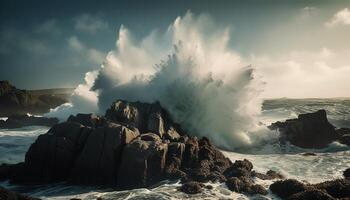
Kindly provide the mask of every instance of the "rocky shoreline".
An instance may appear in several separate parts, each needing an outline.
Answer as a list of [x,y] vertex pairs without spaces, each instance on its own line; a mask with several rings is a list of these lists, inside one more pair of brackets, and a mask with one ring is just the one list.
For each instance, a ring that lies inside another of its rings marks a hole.
[[[79,114],[75,116],[70,116],[65,122],[54,125],[47,133],[39,136],[26,153],[25,162],[11,165],[7,164],[0,165],[0,180],[9,180],[13,183],[22,184],[49,183],[63,181],[73,184],[80,185],[107,186],[119,190],[149,187],[163,180],[181,180],[182,185],[178,190],[190,194],[194,194],[202,192],[204,188],[211,189],[205,182],[222,182],[232,191],[249,195],[266,195],[269,191],[262,186],[256,183],[256,179],[269,180],[277,179],[270,187],[271,192],[284,199],[345,199],[350,196],[350,188],[349,169],[344,172],[344,178],[312,185],[302,183],[296,180],[286,179],[280,174],[271,170],[266,173],[260,173],[253,170],[253,164],[247,160],[237,160],[233,163],[216,147],[212,144],[208,138],[199,138],[189,135],[182,130],[180,126],[172,121],[168,113],[157,103],[151,104],[118,100],[106,112],[105,116],[101,117],[91,114]],[[286,133],[282,133],[289,135],[291,130],[296,130],[292,127],[303,125],[300,130],[315,133],[303,122],[310,123],[307,119],[312,118],[311,122],[321,125],[327,124],[322,113],[309,116],[303,116],[292,122],[279,123],[272,126],[280,128],[285,127]]]

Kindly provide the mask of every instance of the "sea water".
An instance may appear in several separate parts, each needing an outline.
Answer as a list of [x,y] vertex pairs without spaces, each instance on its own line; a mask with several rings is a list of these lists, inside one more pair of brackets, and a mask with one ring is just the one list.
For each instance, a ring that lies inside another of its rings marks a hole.
[[[299,148],[289,144],[281,145],[277,143],[269,144],[242,152],[237,152],[223,151],[223,153],[233,161],[241,159],[247,159],[252,162],[256,171],[264,173],[269,170],[274,170],[289,178],[294,178],[307,183],[316,183],[337,178],[341,178],[344,170],[350,167],[350,148],[344,145],[335,142],[323,149],[307,149]],[[196,199],[279,199],[270,192],[268,196],[263,197],[258,195],[252,196],[248,196],[232,192],[228,190],[224,183],[205,183],[212,185],[213,189],[204,189],[203,193],[192,195],[185,194],[178,191],[179,182],[164,181],[150,188],[146,188],[122,191],[116,191],[106,188],[73,186],[66,183],[59,183],[47,185],[26,186],[9,184],[6,180],[1,185],[13,190],[25,193],[37,197],[45,199],[68,199],[72,198],[93,199],[100,197],[104,199],[181,199],[185,198]],[[301,100],[281,99],[264,101],[263,109],[260,119],[261,123],[268,125],[272,122],[296,117],[301,113],[313,112],[319,109],[326,109],[330,121],[337,127],[350,127],[350,101],[346,99],[305,99]],[[18,129],[14,129],[8,130],[4,129],[0,130],[0,163],[15,163],[24,161],[25,153],[29,147],[35,140],[37,136],[47,132],[49,128],[45,127],[32,126]],[[274,180],[262,180],[256,179],[256,182],[267,188]],[[304,152],[314,152],[315,156],[303,156]]]

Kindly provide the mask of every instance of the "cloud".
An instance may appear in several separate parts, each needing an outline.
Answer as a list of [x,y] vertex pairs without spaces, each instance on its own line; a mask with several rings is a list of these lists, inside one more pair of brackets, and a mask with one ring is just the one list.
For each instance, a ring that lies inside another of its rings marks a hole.
[[68,39],[68,43],[69,47],[75,50],[80,51],[84,49],[84,46],[79,40],[76,36],[73,36]]
[[297,98],[314,97],[344,97],[349,96],[350,87],[348,74],[350,74],[350,64],[346,58],[350,57],[350,50],[335,50],[327,48],[322,48],[316,51],[292,51],[286,54],[273,56],[257,56],[252,58],[250,62],[255,63],[258,73],[262,75],[266,83],[263,95],[265,97],[271,98],[276,97],[293,97]]
[[88,14],[84,14],[76,18],[76,20],[75,29],[81,31],[86,32],[91,34],[95,34],[97,32],[108,28],[108,23],[100,18],[96,16],[93,16]]
[[350,25],[350,10],[348,8],[344,8],[344,9],[337,12],[329,21],[325,23],[325,26],[329,27],[333,27],[339,25]]
[[36,27],[35,32],[38,33],[47,33],[51,34],[56,35],[61,33],[61,31],[57,24],[57,21],[54,19],[50,19],[41,24]]
[[90,48],[88,47],[79,40],[77,36],[70,36],[72,37],[68,38],[68,47],[72,50],[76,52],[80,56],[77,56],[76,60],[79,64],[81,61],[81,60],[85,60],[87,59],[94,64],[101,64],[104,59],[106,54],[94,48]]

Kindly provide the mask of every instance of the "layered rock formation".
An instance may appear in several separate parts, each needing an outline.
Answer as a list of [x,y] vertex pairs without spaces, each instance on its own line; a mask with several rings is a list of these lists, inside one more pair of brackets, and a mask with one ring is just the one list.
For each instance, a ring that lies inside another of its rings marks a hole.
[[69,98],[73,91],[73,89],[60,89],[38,90],[33,91],[26,90],[22,90],[18,89],[12,85],[7,81],[0,81],[0,117],[6,117],[14,115],[23,115],[27,113],[36,114],[40,114],[47,113],[50,108],[54,108],[64,103],[68,102]]
[[281,141],[288,141],[292,144],[300,147],[307,148],[323,148],[332,142],[337,141],[349,145],[350,143],[350,129],[346,128],[337,129],[328,121],[327,116],[325,110],[320,110],[313,113],[300,114],[297,119],[289,119],[284,122],[276,122],[272,124],[268,127],[273,130],[278,130],[281,134]]

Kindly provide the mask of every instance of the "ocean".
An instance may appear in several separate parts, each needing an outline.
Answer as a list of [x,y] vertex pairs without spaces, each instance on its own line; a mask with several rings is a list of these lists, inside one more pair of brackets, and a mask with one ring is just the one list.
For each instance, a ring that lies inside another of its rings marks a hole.
[[[295,178],[301,181],[312,183],[316,183],[341,177],[344,170],[350,167],[350,148],[344,145],[335,142],[323,149],[307,149],[299,148],[289,144],[282,145],[275,142],[271,142],[254,148],[237,152],[223,151],[225,155],[233,161],[239,159],[247,159],[252,162],[256,171],[261,172],[265,172],[269,170],[274,170],[289,178]],[[181,199],[185,198],[196,199],[279,199],[270,192],[267,196],[247,196],[242,194],[234,193],[227,189],[224,183],[206,183],[213,186],[213,189],[205,189],[203,193],[192,195],[185,194],[176,190],[181,185],[177,182],[172,182],[166,181],[147,189],[139,189],[123,191],[117,191],[107,188],[89,187],[73,186],[66,183],[60,183],[45,185],[28,186],[22,185],[13,185],[6,181],[0,183],[0,185],[9,189],[44,199],[70,199],[72,198],[95,199],[100,196],[104,199]],[[261,124],[268,125],[273,122],[297,117],[298,114],[316,111],[324,108],[327,112],[329,121],[337,127],[350,127],[350,99],[345,99],[339,98],[337,99],[272,99],[264,101],[261,114],[259,120]],[[14,129],[8,130],[4,129],[0,130],[0,163],[15,163],[24,161],[25,153],[29,147],[35,140],[37,136],[47,132],[49,128],[45,127],[32,126],[18,129]],[[273,181],[265,181],[256,179],[257,182],[267,188]],[[313,152],[317,156],[305,156],[301,154],[307,152]]]

